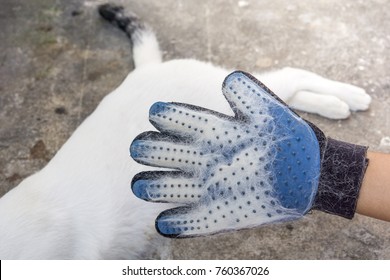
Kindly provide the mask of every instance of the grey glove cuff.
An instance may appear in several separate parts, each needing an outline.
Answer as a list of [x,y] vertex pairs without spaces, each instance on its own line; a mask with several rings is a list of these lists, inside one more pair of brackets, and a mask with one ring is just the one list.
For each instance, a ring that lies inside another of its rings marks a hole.
[[327,137],[322,144],[322,160],[318,191],[316,195],[312,209],[323,211],[327,213],[338,215],[349,219],[353,218],[355,212],[360,189],[362,184],[364,175],[369,162],[366,156],[368,147],[356,145],[336,140]]

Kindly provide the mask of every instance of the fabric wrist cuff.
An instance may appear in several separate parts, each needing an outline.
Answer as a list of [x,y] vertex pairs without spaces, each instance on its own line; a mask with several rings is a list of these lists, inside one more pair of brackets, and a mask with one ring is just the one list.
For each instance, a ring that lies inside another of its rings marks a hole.
[[323,211],[327,213],[338,215],[349,219],[353,218],[356,208],[359,193],[363,180],[366,169],[368,165],[368,160],[366,157],[368,147],[364,146],[356,145],[328,138],[326,138],[325,145],[322,156],[322,163],[318,189],[312,209]]

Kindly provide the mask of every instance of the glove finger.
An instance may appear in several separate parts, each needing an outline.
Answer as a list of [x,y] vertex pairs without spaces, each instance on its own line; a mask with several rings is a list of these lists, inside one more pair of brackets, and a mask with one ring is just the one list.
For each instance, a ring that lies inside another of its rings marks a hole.
[[191,172],[200,166],[207,165],[207,160],[199,155],[196,149],[183,145],[176,144],[165,141],[159,141],[137,140],[132,143],[130,150],[132,158],[140,163],[151,166],[179,169],[184,171]]
[[160,132],[168,132],[171,134],[184,138],[197,139],[201,138],[202,139],[211,138],[215,134],[215,130],[221,130],[220,127],[230,127],[232,119],[231,117],[206,109],[192,105],[176,103],[168,103],[158,102],[153,104],[149,112],[149,120]]
[[169,171],[165,172],[161,171],[151,171],[149,172],[143,172],[138,174],[133,178],[132,185],[132,191],[137,197],[147,201],[157,202],[180,203],[188,204],[197,202],[202,197],[203,189],[203,185],[200,181],[196,180],[181,172]]
[[238,71],[236,71],[227,76],[223,83],[223,94],[228,101],[237,118],[247,118],[254,121],[258,124],[265,123],[272,117],[268,112],[270,103],[284,103],[264,85],[248,74]]
[[254,227],[261,225],[268,224],[282,220],[292,220],[303,216],[291,211],[283,208],[272,200],[269,201],[260,199],[262,202],[240,203],[225,204],[222,200],[218,203],[208,204],[198,204],[191,206],[178,207],[164,211],[157,217],[155,225],[158,232],[162,235],[167,237],[182,238],[188,237],[203,236],[217,233]]
[[208,154],[206,155],[195,147],[180,143],[178,139],[170,137],[168,135],[155,132],[146,132],[136,137],[130,147],[130,153],[133,159],[140,163],[152,166],[179,169],[188,172],[192,172],[196,170],[210,166],[213,155]]

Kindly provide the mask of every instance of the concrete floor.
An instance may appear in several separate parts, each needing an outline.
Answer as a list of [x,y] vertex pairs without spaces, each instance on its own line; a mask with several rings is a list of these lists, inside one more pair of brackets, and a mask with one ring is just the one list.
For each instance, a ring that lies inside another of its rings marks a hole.
[[[327,77],[364,87],[374,99],[370,111],[354,114],[346,121],[332,121],[304,113],[304,117],[315,123],[334,138],[370,146],[372,150],[390,152],[390,72],[388,66],[390,62],[390,2],[385,0],[350,0],[290,1],[286,0],[246,1],[216,1],[182,0],[149,1],[117,1],[136,13],[153,27],[161,44],[165,60],[176,58],[196,58],[230,68],[239,68],[248,71],[270,70],[285,66],[293,66],[311,70]],[[104,1],[66,0],[0,0],[0,25],[2,29],[0,35],[0,195],[17,185],[22,179],[42,168],[56,152],[85,117],[91,113],[102,98],[119,84],[132,68],[128,39],[123,34],[101,20],[96,12],[96,4]],[[390,224],[357,215],[352,221],[316,212],[301,221],[213,237],[172,241],[173,247],[172,257],[179,259],[390,259]]]

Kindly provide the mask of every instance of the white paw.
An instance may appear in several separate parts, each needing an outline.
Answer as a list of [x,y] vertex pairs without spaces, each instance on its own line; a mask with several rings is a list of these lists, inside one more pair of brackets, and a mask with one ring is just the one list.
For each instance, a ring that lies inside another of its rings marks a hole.
[[345,85],[345,94],[345,98],[342,98],[344,102],[348,104],[350,110],[355,111],[363,111],[368,109],[370,105],[372,98],[366,93],[364,89],[355,86],[349,85]]
[[363,111],[368,109],[371,102],[371,98],[364,89],[356,86],[344,83],[323,79],[321,84],[317,84],[317,88],[314,92],[325,95],[329,96],[333,96],[341,100],[348,105],[351,111]]
[[[289,80],[289,84],[294,85],[296,92],[302,91],[306,91],[325,96],[332,96],[344,102],[343,106],[339,105],[335,107],[343,107],[346,103],[351,111],[360,111],[367,110],[371,102],[371,97],[362,88],[349,84],[327,79],[311,72],[305,70],[292,68],[284,68],[283,72]],[[345,116],[345,110],[344,108],[339,112],[343,111]],[[336,111],[340,111],[337,108]]]
[[321,110],[318,111],[318,114],[322,116],[326,117],[330,119],[345,119],[349,117],[350,115],[350,108],[348,104],[341,100],[335,97],[330,96],[329,95],[327,99],[324,103]]
[[298,91],[288,103],[292,108],[311,113],[314,113],[330,119],[344,119],[350,117],[350,108],[348,104],[335,96],[320,94],[314,92],[306,91]]

